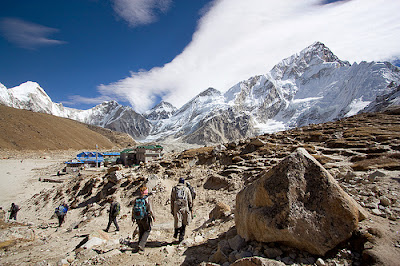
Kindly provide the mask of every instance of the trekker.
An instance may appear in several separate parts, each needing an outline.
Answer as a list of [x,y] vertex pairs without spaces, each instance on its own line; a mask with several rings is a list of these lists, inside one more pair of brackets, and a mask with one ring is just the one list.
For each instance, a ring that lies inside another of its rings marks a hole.
[[120,205],[116,200],[115,198],[112,198],[110,199],[111,203],[109,211],[109,219],[107,227],[104,231],[107,232],[109,231],[111,224],[113,222],[116,228],[116,231],[119,231],[119,227],[117,222],[117,218],[120,213]]
[[184,185],[184,178],[180,177],[177,185],[172,188],[171,195],[171,212],[174,216],[174,238],[177,238],[179,233],[179,242],[182,242],[184,238],[185,232],[186,227],[190,222],[193,203],[190,189]]
[[144,186],[140,188],[140,196],[135,199],[135,201],[132,212],[132,221],[137,223],[139,228],[139,233],[138,248],[139,252],[143,252],[149,235],[150,233],[152,224],[155,219],[153,213],[151,204],[148,197],[148,188]]
[[14,219],[16,222],[17,218],[17,214],[20,209],[19,206],[14,203],[13,204],[12,202],[11,207],[9,211],[10,213],[9,220]]
[[69,208],[67,204],[64,201],[62,204],[55,209],[55,213],[57,216],[59,223],[59,227],[61,227],[64,222],[65,218],[66,215]]

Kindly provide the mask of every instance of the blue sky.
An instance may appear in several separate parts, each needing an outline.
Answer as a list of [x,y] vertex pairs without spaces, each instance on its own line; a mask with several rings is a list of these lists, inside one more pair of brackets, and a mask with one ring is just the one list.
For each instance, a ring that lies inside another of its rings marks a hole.
[[389,60],[394,62],[400,58],[400,0],[350,0],[344,1],[310,0],[125,0],[6,0],[0,2],[0,83],[10,88],[29,80],[38,82],[54,101],[73,108],[87,109],[105,100],[116,99],[120,104],[130,105],[137,111],[142,112],[152,107],[162,98],[178,107],[209,87],[225,91],[238,82],[258,74],[264,74],[282,59],[296,53],[316,41],[324,42],[340,59],[352,62]]

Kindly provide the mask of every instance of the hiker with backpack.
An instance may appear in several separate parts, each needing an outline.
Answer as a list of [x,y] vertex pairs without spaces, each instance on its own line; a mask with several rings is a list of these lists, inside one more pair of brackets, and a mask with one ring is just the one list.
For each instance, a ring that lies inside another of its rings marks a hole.
[[59,228],[64,223],[65,217],[69,208],[67,204],[64,202],[55,209],[55,213],[58,219],[59,223]]
[[14,219],[16,222],[17,218],[17,214],[20,209],[19,206],[14,203],[13,204],[12,202],[11,207],[9,211],[10,213],[9,220]]
[[109,219],[107,227],[104,231],[107,232],[109,231],[111,224],[113,222],[116,228],[116,231],[119,231],[119,227],[117,222],[117,218],[120,213],[120,205],[116,200],[115,198],[111,198],[110,201],[111,202],[109,211]]
[[132,221],[137,223],[139,228],[139,237],[138,246],[139,252],[143,252],[149,235],[150,234],[152,222],[155,221],[155,218],[152,211],[152,207],[148,197],[148,188],[144,186],[140,188],[140,196],[135,199],[132,214]]
[[186,227],[190,222],[193,203],[190,189],[184,184],[185,182],[184,178],[180,177],[177,185],[172,188],[171,195],[171,212],[174,217],[174,238],[177,238],[179,233],[179,242],[182,242],[184,238]]

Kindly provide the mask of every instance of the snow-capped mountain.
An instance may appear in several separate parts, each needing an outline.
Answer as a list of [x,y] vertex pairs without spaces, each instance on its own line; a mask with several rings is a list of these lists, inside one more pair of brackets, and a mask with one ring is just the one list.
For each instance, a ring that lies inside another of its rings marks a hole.
[[88,110],[79,110],[65,107],[52,101],[37,83],[28,82],[9,90],[0,84],[0,102],[9,106],[57,115],[131,134],[136,140],[149,141],[158,141],[165,140],[201,144],[220,143],[264,133],[269,133],[294,127],[330,121],[357,114],[362,111],[379,111],[400,103],[400,69],[387,62],[364,62],[351,64],[338,58],[322,43],[316,42],[299,53],[283,60],[265,74],[252,77],[237,84],[224,93],[212,88],[205,90],[180,108],[178,110],[169,103],[161,102],[151,110],[142,115],[135,112],[132,108],[123,106],[113,101],[103,103]]
[[30,110],[36,112],[46,113],[79,121],[80,122],[107,128],[117,131],[124,132],[129,134],[138,140],[145,138],[149,133],[151,125],[142,115],[137,113],[130,107],[123,106],[114,101],[105,102],[90,109],[86,110],[81,110],[65,107],[61,104],[52,102],[51,98],[46,93],[36,82],[29,81],[11,89],[7,89],[4,85],[0,84],[0,102],[8,106],[16,108]]
[[400,82],[400,72],[398,68],[387,62],[364,62],[351,64],[338,58],[323,43],[317,42],[298,53],[279,62],[268,74],[255,76],[245,81],[240,82],[223,94],[214,89],[209,89],[203,92],[182,107],[169,119],[161,121],[151,130],[151,137],[158,137],[173,136],[189,143],[204,144],[229,141],[233,139],[264,133],[268,133],[313,123],[321,123],[357,114],[367,107],[376,112],[387,106],[398,104],[400,100],[398,90]]
[[167,102],[163,101],[161,101],[161,102],[151,109],[143,114],[145,118],[149,120],[156,121],[163,119],[167,119],[171,117],[177,110],[178,109],[171,104]]

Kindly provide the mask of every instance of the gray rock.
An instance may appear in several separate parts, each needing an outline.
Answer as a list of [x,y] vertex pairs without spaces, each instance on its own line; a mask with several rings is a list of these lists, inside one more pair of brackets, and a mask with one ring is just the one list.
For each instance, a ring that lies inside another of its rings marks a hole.
[[236,235],[236,236],[228,240],[229,246],[230,246],[232,250],[237,250],[237,251],[245,245],[245,241],[240,235]]
[[285,266],[285,264],[281,262],[268,259],[264,258],[256,257],[248,257],[250,258],[245,258],[238,260],[231,264],[231,266]]
[[282,255],[284,253],[278,248],[265,248],[264,251],[264,255],[268,258],[273,259],[278,257]]
[[371,182],[375,181],[377,177],[383,177],[387,175],[381,171],[377,170],[372,173],[368,175],[368,180],[372,181]]
[[236,256],[238,252],[235,250],[230,253],[228,258],[230,263],[232,263],[236,261],[237,260]]
[[375,215],[380,216],[384,214],[377,208],[376,209],[372,209],[371,212]]
[[380,204],[386,207],[391,205],[391,201],[388,197],[384,196],[382,196],[378,199],[380,200]]
[[228,262],[228,258],[220,248],[218,247],[217,251],[212,255],[209,259],[211,262],[216,263],[222,264],[226,262]]
[[233,250],[230,246],[227,240],[224,239],[220,241],[219,240],[218,247],[224,254],[228,254]]
[[235,257],[237,258],[235,259],[240,259],[248,257],[252,257],[253,255],[251,252],[247,251],[244,251],[236,253]]

